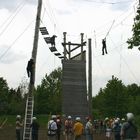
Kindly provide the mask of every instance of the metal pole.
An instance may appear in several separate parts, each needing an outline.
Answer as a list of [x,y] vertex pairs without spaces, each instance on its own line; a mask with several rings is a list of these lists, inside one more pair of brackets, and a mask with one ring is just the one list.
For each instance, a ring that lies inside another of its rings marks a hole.
[[69,51],[69,61],[71,57],[71,42],[67,42],[69,43],[68,47]]
[[83,60],[84,59],[83,54],[83,41],[84,33],[81,33],[81,60]]
[[63,44],[64,48],[64,60],[66,60],[66,52],[67,54],[66,47],[66,34],[68,33],[64,32],[63,31],[64,39],[64,46]]
[[89,114],[92,118],[92,54],[91,43],[91,39],[88,39],[88,47],[89,51],[88,49],[89,54],[87,55],[89,56],[88,60],[89,58],[88,63],[89,61],[88,66],[89,64],[88,71],[88,99],[89,103],[88,101],[89,105]]

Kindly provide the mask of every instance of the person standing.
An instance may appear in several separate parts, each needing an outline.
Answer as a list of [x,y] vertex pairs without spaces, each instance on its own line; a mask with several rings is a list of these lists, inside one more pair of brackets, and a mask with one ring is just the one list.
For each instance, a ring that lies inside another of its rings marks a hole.
[[133,121],[134,121],[134,117],[133,113],[128,113],[126,114],[127,118],[127,122],[124,122],[122,125],[121,132],[121,136],[123,140],[137,140],[137,136],[138,132],[137,128]]
[[38,136],[39,128],[40,127],[37,121],[37,118],[35,117],[33,117],[31,126],[32,130],[32,140],[38,140]]
[[18,114],[16,117],[16,139],[18,140],[22,140],[22,130],[23,124],[21,118],[20,114],[19,116]]
[[72,131],[73,127],[73,123],[71,115],[70,117],[69,115],[65,121],[64,125],[65,129],[65,140],[71,140],[73,135],[73,129]]
[[120,134],[121,130],[121,126],[118,119],[117,118],[114,122],[113,129],[114,135],[114,139],[117,140],[121,140],[121,135]]
[[60,116],[61,115],[58,115],[56,120],[57,128],[57,140],[60,140],[61,134],[62,122]]
[[82,138],[82,136],[84,128],[83,123],[82,125],[80,117],[76,117],[76,121],[73,127],[74,136],[74,140],[81,140]]
[[56,115],[52,115],[52,117],[50,121],[49,120],[48,124],[47,128],[48,126],[48,139],[51,140],[57,140],[57,126],[56,119]]
[[90,118],[88,117],[86,117],[86,122],[87,120],[85,127],[86,140],[93,140],[93,126]]

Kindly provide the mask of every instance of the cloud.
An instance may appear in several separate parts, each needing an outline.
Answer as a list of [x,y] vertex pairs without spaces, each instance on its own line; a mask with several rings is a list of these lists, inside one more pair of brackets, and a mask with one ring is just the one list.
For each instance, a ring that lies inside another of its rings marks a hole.
[[75,4],[76,2],[79,6],[80,3],[80,5],[85,4],[83,5],[91,3],[90,4],[90,6],[96,6],[111,7],[109,8],[113,10],[116,11],[114,10],[119,11],[124,11],[128,10],[133,2],[134,1],[128,0],[78,0],[74,1],[76,0],[70,0],[73,1]]
[[0,46],[0,63],[7,64],[11,64],[17,61],[19,61],[25,58],[25,56],[21,54],[16,53],[12,50],[11,50],[10,46],[2,45],[4,46]]
[[30,4],[34,5],[35,3],[36,5],[37,0],[25,0],[21,2],[21,0],[11,0],[13,1],[5,0],[4,1],[2,0],[0,2],[0,9],[8,9],[10,11],[14,11],[16,7],[17,9],[18,7],[23,5],[27,3]]

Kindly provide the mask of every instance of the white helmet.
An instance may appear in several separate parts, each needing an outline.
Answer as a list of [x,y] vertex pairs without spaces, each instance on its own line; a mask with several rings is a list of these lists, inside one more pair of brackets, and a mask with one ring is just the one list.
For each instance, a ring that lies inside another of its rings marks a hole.
[[80,117],[76,117],[76,121],[80,121],[82,119]]
[[56,119],[57,118],[56,115],[52,115],[52,119]]
[[38,118],[34,117],[33,116],[32,120],[36,120]]
[[71,119],[73,117],[69,116],[68,115],[68,119]]
[[134,117],[133,113],[128,113],[126,114],[127,118],[128,121],[132,121],[134,118]]
[[113,122],[116,124],[120,123],[119,122],[119,120],[117,119]]
[[125,119],[123,118],[120,120],[125,121]]
[[108,116],[107,118],[106,116],[105,121],[109,120]]
[[118,121],[120,121],[120,118],[117,118]]
[[16,118],[21,118],[21,115],[17,115]]

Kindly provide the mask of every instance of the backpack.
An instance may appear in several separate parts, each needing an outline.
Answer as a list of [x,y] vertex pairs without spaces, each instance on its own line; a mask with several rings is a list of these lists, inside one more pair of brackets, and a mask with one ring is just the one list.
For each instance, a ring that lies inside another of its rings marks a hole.
[[121,127],[120,124],[115,124],[114,128],[113,129],[115,137],[116,136],[120,136]]
[[54,131],[55,133],[55,130],[53,130],[52,131],[51,126],[54,122],[50,122],[52,123],[49,123],[48,132],[48,136],[54,136],[55,135]]
[[124,138],[137,138],[137,132],[138,134],[137,128],[132,122],[128,122],[124,127]]
[[70,120],[66,120],[65,123],[65,132],[67,133],[71,133],[72,132],[73,122]]

